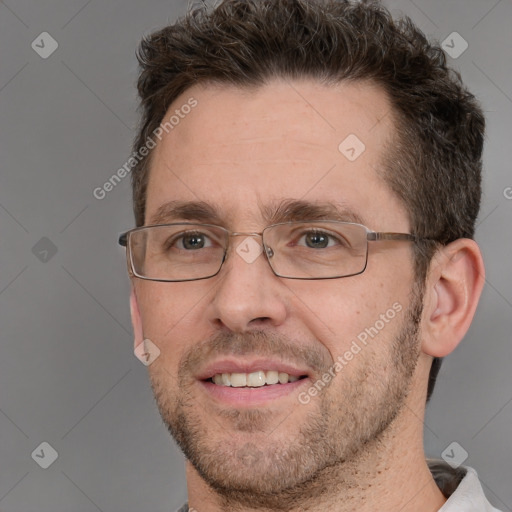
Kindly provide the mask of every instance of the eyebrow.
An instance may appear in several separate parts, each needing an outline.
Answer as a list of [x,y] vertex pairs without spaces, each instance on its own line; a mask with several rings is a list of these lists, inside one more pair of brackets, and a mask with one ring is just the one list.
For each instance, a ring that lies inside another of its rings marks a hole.
[[273,224],[283,222],[313,220],[336,220],[364,224],[363,218],[356,212],[349,208],[344,202],[320,201],[310,201],[291,199],[285,199],[276,203],[262,206],[262,214],[269,224]]
[[191,221],[195,221],[203,223],[222,224],[222,219],[215,206],[203,201],[190,201],[172,200],[161,205],[150,218],[150,224],[163,224],[173,222],[178,220]]
[[[364,224],[364,220],[359,214],[348,207],[345,203],[328,201],[311,201],[292,199],[285,199],[265,205],[260,205],[262,215],[267,225],[284,222],[314,220],[336,220]],[[178,221],[192,221],[211,224],[222,225],[226,224],[216,205],[203,201],[192,201],[172,200],[161,205],[149,219],[149,225],[170,223]]]

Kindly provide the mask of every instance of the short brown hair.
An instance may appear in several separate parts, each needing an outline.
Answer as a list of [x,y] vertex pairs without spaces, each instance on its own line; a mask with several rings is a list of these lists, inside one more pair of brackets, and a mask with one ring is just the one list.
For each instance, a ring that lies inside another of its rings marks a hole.
[[[191,11],[183,18],[143,39],[137,52],[141,70],[138,82],[142,118],[133,149],[138,152],[161,122],[172,102],[190,86],[200,83],[224,83],[243,87],[263,85],[272,78],[299,79],[310,78],[329,84],[345,81],[371,81],[381,86],[390,98],[396,123],[395,139],[386,152],[386,159],[382,177],[406,207],[412,231],[417,235],[436,241],[417,244],[415,251],[416,277],[423,283],[437,244],[446,244],[459,238],[472,238],[481,196],[481,160],[484,136],[484,116],[474,97],[463,85],[459,74],[447,67],[444,53],[438,44],[430,43],[407,17],[394,21],[390,13],[378,1],[322,0],[225,0],[211,10],[204,6]],[[144,224],[147,187],[151,152],[137,163],[132,172],[134,213],[137,227]],[[431,370],[427,395],[430,399],[441,360],[435,357]]]

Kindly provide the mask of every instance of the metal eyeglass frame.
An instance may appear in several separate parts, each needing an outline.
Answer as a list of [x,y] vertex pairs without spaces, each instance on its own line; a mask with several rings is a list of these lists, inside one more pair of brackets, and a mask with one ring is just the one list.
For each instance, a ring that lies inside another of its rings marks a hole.
[[[424,239],[410,233],[384,232],[376,232],[361,224],[334,220],[314,220],[310,221],[295,221],[285,222],[269,225],[261,232],[232,232],[221,226],[211,224],[184,222],[180,223],[158,224],[136,227],[125,232],[120,235],[118,241],[119,245],[125,247],[127,252],[127,265],[129,275],[142,279],[159,282],[184,282],[208,279],[217,275],[220,271],[226,259],[230,245],[229,243],[225,246],[223,257],[218,269],[215,273],[204,277],[185,279],[155,279],[140,275],[135,271],[131,249],[129,245],[129,238],[131,233],[143,230],[148,228],[181,225],[212,227],[220,230],[226,233],[228,238],[234,236],[257,236],[262,238],[263,252],[272,271],[276,276],[286,279],[311,280],[338,279],[361,274],[366,270],[368,261],[368,241],[385,241],[385,240],[418,242],[426,239]],[[263,237],[264,233],[267,229],[286,224],[314,224],[323,222],[335,223],[345,225],[359,226],[366,231],[366,252],[364,266],[361,271],[341,276],[323,277],[291,277],[281,275],[275,271],[270,260],[273,255],[272,249],[263,243]]]

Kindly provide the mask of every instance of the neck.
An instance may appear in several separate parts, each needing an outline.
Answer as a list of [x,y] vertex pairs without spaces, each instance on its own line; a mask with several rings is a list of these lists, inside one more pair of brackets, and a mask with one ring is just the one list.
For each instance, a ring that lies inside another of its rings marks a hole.
[[[370,443],[352,460],[346,461],[322,471],[315,480],[298,486],[299,490],[293,492],[293,496],[288,492],[276,501],[283,512],[324,512],[328,511],[345,512],[373,512],[377,509],[381,512],[395,512],[399,510],[414,510],[418,512],[437,512],[446,500],[434,481],[426,462],[423,450],[423,424],[424,408],[412,407],[413,403],[421,403],[417,398],[410,395],[401,413],[382,435]],[[187,461],[187,479],[189,491],[189,509],[199,512],[218,512],[228,510],[240,512],[269,512],[276,509],[243,506],[218,494],[205,483],[193,467]]]

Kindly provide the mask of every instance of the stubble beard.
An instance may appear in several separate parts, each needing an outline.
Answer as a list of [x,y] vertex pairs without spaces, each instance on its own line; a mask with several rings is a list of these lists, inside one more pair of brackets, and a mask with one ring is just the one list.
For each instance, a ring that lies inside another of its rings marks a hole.
[[[241,507],[287,511],[333,492],[333,484],[342,485],[348,468],[356,467],[358,459],[366,458],[369,452],[377,449],[380,440],[400,414],[410,389],[413,376],[419,357],[419,329],[422,307],[422,294],[416,290],[411,295],[411,301],[404,315],[401,328],[393,340],[387,356],[365,360],[365,350],[371,353],[371,347],[363,349],[350,364],[358,365],[347,380],[343,371],[332,380],[345,379],[337,389],[331,385],[323,389],[315,399],[316,409],[311,408],[300,424],[293,421],[293,412],[277,425],[273,419],[274,412],[259,409],[219,411],[219,418],[209,418],[195,406],[189,391],[189,382],[184,374],[180,377],[177,393],[171,399],[164,372],[155,371],[150,374],[153,390],[160,413],[171,434],[189,461],[204,481],[217,493],[227,508],[234,509]],[[269,340],[264,331],[249,334],[252,353],[268,353],[268,347],[280,346],[277,340]],[[240,443],[233,434],[254,434],[254,438]],[[237,337],[234,343],[241,354],[248,343]],[[216,438],[210,432],[221,432],[220,424],[231,426],[231,432],[227,431]],[[371,343],[382,343],[379,335]],[[229,340],[223,339],[220,343],[226,346]],[[297,400],[297,408],[304,407]]]

